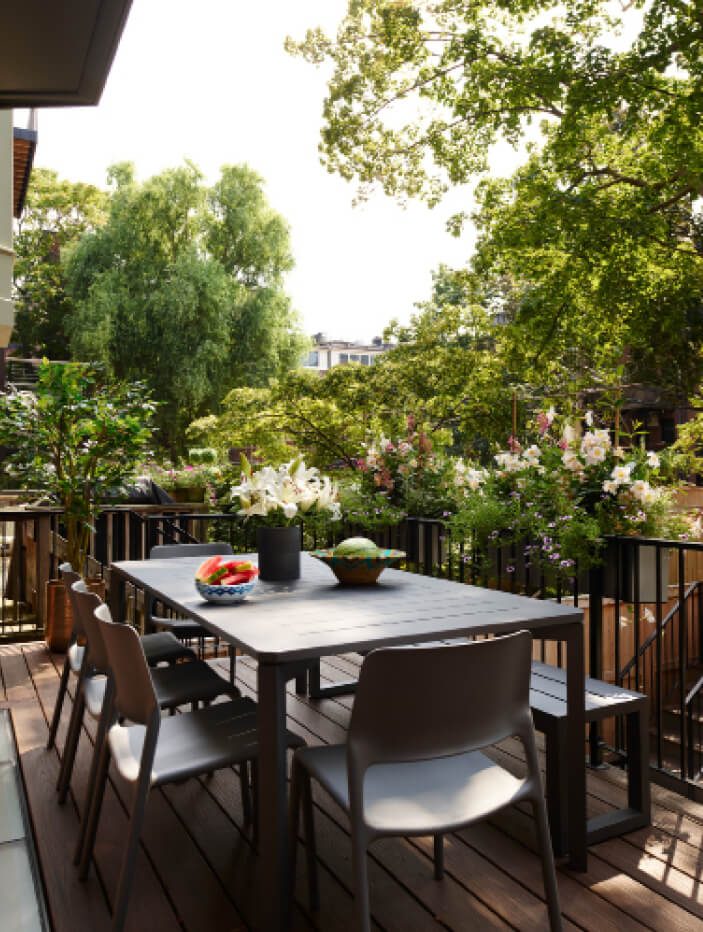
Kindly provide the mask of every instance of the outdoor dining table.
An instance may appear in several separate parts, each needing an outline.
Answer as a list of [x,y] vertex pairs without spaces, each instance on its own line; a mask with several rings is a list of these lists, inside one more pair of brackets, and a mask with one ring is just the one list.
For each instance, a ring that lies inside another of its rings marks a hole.
[[301,578],[289,583],[266,583],[259,581],[247,600],[230,606],[205,603],[195,591],[193,579],[201,558],[113,562],[110,590],[113,618],[125,618],[125,585],[127,581],[176,611],[195,620],[215,635],[258,661],[259,768],[259,848],[264,884],[265,928],[280,930],[288,928],[288,859],[286,727],[286,683],[305,674],[307,667],[324,656],[371,650],[378,647],[504,633],[527,628],[535,638],[566,642],[568,725],[568,841],[571,868],[586,869],[586,817],[584,692],[585,688],[583,611],[570,606],[392,569],[386,570],[374,586],[339,586],[329,569],[308,554],[301,555]]

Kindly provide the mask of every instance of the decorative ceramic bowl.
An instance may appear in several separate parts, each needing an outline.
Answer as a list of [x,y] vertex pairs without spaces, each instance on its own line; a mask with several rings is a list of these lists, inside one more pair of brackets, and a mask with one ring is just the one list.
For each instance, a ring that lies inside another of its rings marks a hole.
[[225,585],[209,584],[196,580],[195,585],[198,592],[202,598],[209,602],[217,604],[232,604],[243,601],[247,597],[254,587],[256,578],[248,582],[235,585]]
[[374,584],[383,570],[406,556],[404,551],[388,549],[379,551],[373,555],[343,556],[336,555],[333,549],[311,551],[311,555],[328,565],[341,583],[354,585]]

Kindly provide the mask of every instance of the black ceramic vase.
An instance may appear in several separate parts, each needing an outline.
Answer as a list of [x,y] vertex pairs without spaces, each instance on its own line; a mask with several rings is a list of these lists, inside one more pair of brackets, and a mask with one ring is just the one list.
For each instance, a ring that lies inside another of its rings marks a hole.
[[256,539],[259,562],[260,579],[266,581],[285,581],[298,579],[300,575],[301,530],[298,525],[279,527],[258,527],[256,533]]

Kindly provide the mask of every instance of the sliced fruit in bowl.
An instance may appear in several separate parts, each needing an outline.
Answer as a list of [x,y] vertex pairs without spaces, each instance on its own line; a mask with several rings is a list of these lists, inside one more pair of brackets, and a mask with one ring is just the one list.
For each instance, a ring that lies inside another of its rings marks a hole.
[[259,572],[258,567],[250,561],[237,560],[228,556],[216,555],[204,561],[198,568],[195,575],[195,581],[196,589],[203,598],[211,602],[223,604],[231,604],[243,600],[253,588]]

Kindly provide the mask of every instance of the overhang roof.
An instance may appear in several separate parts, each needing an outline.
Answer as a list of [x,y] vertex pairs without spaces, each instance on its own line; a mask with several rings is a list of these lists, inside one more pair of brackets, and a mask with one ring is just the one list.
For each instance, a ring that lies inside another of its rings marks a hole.
[[0,108],[25,108],[49,106],[96,104],[99,100],[131,6],[131,0],[15,0],[4,5],[0,18]]
[[13,155],[13,214],[18,220],[22,212],[30,178],[37,141],[37,130],[14,128]]

